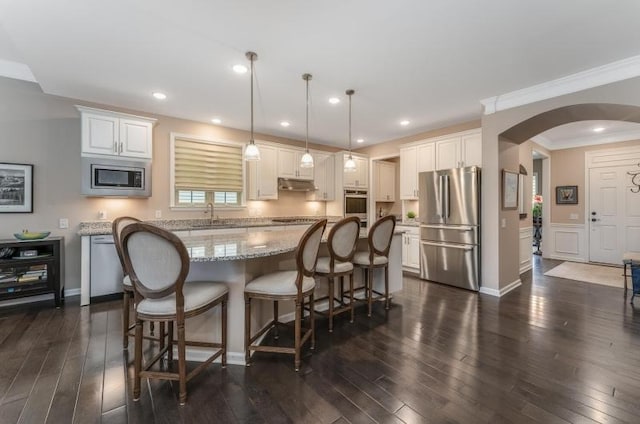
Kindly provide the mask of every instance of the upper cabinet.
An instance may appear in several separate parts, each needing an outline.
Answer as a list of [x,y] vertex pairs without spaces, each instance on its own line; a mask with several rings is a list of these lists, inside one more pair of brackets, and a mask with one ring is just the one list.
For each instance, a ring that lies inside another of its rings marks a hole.
[[481,134],[480,130],[476,130],[467,132],[456,134],[439,139],[436,143],[436,169],[446,169],[471,166],[481,166],[482,162],[482,151]]
[[395,192],[396,170],[396,166],[394,163],[381,161],[374,161],[374,168],[375,194],[375,201],[382,202],[394,202],[396,199]]
[[433,171],[435,168],[435,143],[426,143],[424,144],[414,145],[407,147],[400,148],[400,199],[405,200],[413,200],[418,199],[418,175],[420,172]]
[[153,126],[155,119],[78,106],[77,107],[81,113],[82,155],[96,155],[125,158],[152,159]]
[[[369,174],[368,163],[368,158],[354,155],[352,153],[352,156],[356,164],[356,172],[343,172],[343,187],[348,188],[368,188],[368,178]],[[349,155],[348,154],[344,154],[342,166],[347,160]]]
[[307,193],[307,200],[326,201],[331,201],[335,200],[335,163],[333,155],[324,153],[312,152],[312,156],[314,157],[314,182],[317,189],[314,191]]
[[300,165],[302,157],[306,151],[302,150],[285,148],[278,148],[278,177],[310,180],[314,180],[314,168],[301,168]]
[[248,200],[274,200],[278,199],[277,175],[278,149],[272,146],[260,144],[257,143],[260,153],[261,160],[257,161],[248,162],[249,167],[248,172],[249,181],[248,182]]

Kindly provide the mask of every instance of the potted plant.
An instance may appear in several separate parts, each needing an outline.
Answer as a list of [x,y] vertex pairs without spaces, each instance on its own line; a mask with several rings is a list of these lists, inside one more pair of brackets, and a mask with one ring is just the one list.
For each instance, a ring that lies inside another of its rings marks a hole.
[[541,195],[534,195],[532,201],[532,214],[534,222],[541,220],[543,199]]
[[416,215],[414,211],[408,211],[406,215],[408,220],[408,221],[412,222],[415,221]]

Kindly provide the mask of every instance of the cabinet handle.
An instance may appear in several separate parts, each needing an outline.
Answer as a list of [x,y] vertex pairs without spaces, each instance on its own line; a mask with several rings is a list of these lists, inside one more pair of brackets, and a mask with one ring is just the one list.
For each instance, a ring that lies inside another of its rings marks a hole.
[[118,151],[118,143],[116,140],[114,143],[114,148],[113,146],[114,153],[116,153],[117,155]]

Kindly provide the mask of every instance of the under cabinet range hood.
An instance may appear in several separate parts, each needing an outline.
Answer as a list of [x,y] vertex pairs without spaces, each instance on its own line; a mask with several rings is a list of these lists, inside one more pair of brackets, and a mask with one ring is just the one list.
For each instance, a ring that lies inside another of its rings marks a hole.
[[306,192],[311,191],[315,191],[317,188],[314,183],[314,181],[285,178],[278,178],[278,189],[288,191],[301,191]]

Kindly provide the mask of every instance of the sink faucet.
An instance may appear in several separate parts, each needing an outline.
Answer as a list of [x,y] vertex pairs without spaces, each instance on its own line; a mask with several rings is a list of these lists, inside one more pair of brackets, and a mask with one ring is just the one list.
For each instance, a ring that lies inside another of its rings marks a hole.
[[209,202],[206,206],[208,209],[209,210],[205,211],[205,214],[210,213],[210,225],[212,225],[214,220],[214,204],[213,202]]

